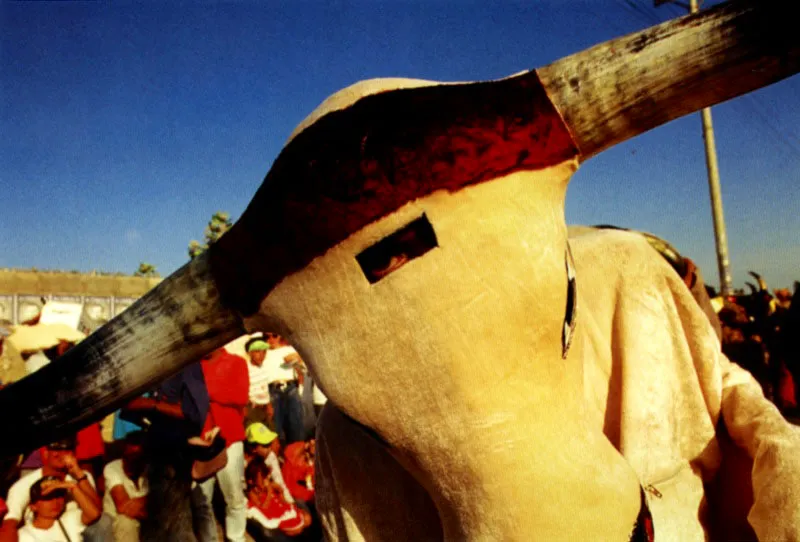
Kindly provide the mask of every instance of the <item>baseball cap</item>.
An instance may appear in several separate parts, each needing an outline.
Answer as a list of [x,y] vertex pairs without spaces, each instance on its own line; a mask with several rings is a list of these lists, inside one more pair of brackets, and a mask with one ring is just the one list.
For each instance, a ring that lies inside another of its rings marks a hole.
[[72,436],[70,437],[66,437],[55,441],[48,444],[46,447],[51,450],[75,450],[77,446],[77,441],[76,437]]
[[246,352],[259,351],[265,351],[270,349],[269,344],[263,340],[259,339],[249,342],[246,346]]
[[259,422],[251,424],[246,428],[246,442],[264,445],[268,445],[278,437],[277,433],[270,430],[267,426]]
[[62,488],[55,489],[44,495],[45,486],[48,482],[59,481],[61,480],[54,476],[44,476],[38,480],[31,486],[29,494],[31,503],[32,503],[42,500],[49,500],[66,496],[66,490]]

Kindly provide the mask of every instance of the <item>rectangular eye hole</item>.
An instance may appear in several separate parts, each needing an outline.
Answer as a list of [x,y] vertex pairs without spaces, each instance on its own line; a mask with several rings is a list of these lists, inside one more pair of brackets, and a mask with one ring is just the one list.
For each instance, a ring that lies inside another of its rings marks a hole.
[[370,284],[374,284],[398,269],[410,261],[423,255],[438,245],[435,233],[427,217],[424,213],[422,216],[384,238],[357,255],[356,259]]

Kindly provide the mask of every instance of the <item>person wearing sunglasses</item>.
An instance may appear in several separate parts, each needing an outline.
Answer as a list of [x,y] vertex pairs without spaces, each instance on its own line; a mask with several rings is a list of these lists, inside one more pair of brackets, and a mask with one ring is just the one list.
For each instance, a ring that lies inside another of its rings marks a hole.
[[[55,476],[43,476],[32,485],[29,492],[29,507],[33,514],[32,520],[18,530],[18,542],[78,542],[84,540],[83,534],[87,526],[97,522],[101,516],[102,512],[97,503],[79,488],[76,482],[59,479]],[[76,504],[81,513],[66,513],[68,496]]]
[[0,529],[0,542],[18,542],[18,529],[23,522],[30,523],[32,519],[32,510],[30,496],[31,488],[44,478],[52,478],[75,486],[65,495],[65,517],[73,515],[80,518],[82,514],[80,502],[89,500],[101,513],[88,524],[82,524],[86,529],[82,531],[83,540],[106,540],[113,536],[110,518],[102,514],[102,502],[91,474],[80,467],[75,455],[76,439],[72,437],[52,442],[42,449],[43,466],[25,475],[10,487],[6,503],[8,507],[8,511]]

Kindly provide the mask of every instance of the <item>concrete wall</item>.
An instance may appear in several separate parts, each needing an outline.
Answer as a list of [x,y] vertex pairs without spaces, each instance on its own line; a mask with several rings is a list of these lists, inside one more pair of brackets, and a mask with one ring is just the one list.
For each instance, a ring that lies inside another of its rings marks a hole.
[[7,269],[0,269],[0,320],[9,320],[15,325],[36,316],[44,301],[62,301],[84,303],[90,315],[96,320],[109,320],[120,313],[138,298],[158,284],[163,279],[116,275],[85,274],[80,273]]

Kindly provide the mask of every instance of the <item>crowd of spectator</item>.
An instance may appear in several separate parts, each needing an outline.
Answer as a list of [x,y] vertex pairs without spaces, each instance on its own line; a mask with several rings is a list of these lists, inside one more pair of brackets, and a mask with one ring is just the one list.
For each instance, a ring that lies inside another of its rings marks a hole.
[[[325,398],[314,384],[300,355],[278,334],[267,333],[251,336],[245,345],[245,357],[218,348],[149,392],[129,402],[114,417],[113,441],[104,442],[99,424],[90,425],[75,436],[52,442],[14,464],[2,466],[4,487],[0,485],[0,542],[28,541],[57,542],[100,541],[132,542],[155,540],[212,542],[223,538],[231,542],[255,541],[320,540],[323,536],[314,504],[315,420]],[[54,360],[72,345],[63,344],[44,354]]]
[[739,291],[725,298],[717,297],[723,353],[730,359],[749,371],[761,385],[765,395],[789,418],[796,420],[800,415],[798,404],[800,390],[797,385],[800,377],[800,283],[795,283],[793,294],[788,289],[780,289],[770,292],[759,275],[752,273],[759,285],[749,284],[750,293]]
[[[104,442],[99,424],[89,425],[72,437],[54,441],[12,465],[0,465],[0,542],[51,541],[55,542],[168,540],[182,542],[245,541],[321,540],[321,529],[314,502],[315,423],[324,399],[296,350],[277,334],[265,333],[247,337],[242,357],[222,348],[210,353],[144,395],[132,400],[114,416],[113,442]],[[792,421],[800,421],[798,378],[800,374],[800,283],[795,283],[794,294],[786,290],[769,291],[761,278],[753,273],[759,285],[750,284],[751,292],[738,291],[726,298],[707,288],[715,318],[709,318],[716,327],[726,356],[752,373],[769,399]],[[37,358],[36,369],[63,354],[71,345],[63,341],[53,348],[27,355],[26,362]],[[693,288],[692,273],[687,273],[687,284]]]

